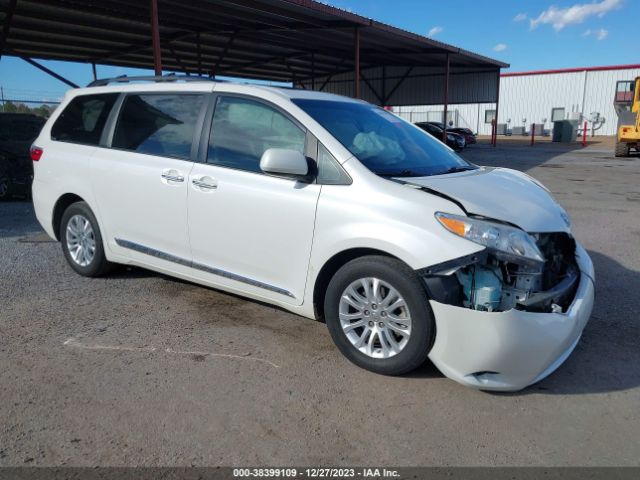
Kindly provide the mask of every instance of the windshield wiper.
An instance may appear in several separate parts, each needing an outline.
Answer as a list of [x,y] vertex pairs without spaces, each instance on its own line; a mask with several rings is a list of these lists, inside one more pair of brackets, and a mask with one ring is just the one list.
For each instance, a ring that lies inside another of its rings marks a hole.
[[456,166],[457,167],[452,167],[442,173],[444,174],[457,173],[466,171],[475,170],[475,168],[474,167],[470,167]]
[[407,169],[396,172],[386,173],[378,173],[379,176],[386,177],[415,177],[422,176],[411,170]]

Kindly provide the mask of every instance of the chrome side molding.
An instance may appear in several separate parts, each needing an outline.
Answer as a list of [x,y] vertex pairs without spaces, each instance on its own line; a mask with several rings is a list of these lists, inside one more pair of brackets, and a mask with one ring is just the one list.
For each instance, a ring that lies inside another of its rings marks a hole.
[[116,244],[121,247],[158,258],[219,276],[267,290],[292,298],[296,298],[292,293],[282,288],[271,285],[246,277],[217,268],[194,262],[130,241],[117,238],[115,238]]

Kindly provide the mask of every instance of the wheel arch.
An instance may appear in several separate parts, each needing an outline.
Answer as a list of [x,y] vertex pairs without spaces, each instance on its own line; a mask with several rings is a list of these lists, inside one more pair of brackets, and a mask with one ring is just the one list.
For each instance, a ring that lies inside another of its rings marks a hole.
[[60,225],[64,212],[71,204],[79,202],[86,202],[83,198],[76,194],[70,193],[65,193],[59,197],[54,206],[52,217],[52,228],[57,240],[60,241]]
[[350,248],[335,254],[325,262],[316,277],[313,290],[313,306],[315,318],[320,321],[324,321],[324,304],[326,289],[331,279],[340,268],[348,262],[361,257],[374,255],[392,258],[406,264],[402,259],[385,251],[374,248]]

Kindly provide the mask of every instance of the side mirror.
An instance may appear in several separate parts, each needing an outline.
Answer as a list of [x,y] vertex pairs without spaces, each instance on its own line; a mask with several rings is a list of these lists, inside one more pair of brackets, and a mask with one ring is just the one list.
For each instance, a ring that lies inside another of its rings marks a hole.
[[270,148],[265,151],[262,156],[260,162],[260,167],[263,172],[276,175],[283,175],[299,177],[303,177],[308,175],[309,171],[307,160],[303,154],[296,150],[290,149]]

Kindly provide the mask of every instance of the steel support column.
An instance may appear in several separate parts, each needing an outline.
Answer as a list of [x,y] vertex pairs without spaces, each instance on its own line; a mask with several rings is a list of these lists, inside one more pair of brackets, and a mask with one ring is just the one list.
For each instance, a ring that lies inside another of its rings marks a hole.
[[388,98],[386,94],[386,67],[384,64],[382,67],[382,103],[385,104],[381,106],[386,107],[386,102]]
[[162,65],[161,52],[159,28],[158,11],[158,7],[157,0],[150,0],[150,18],[152,38],[152,43],[155,75],[159,76],[162,75]]
[[202,76],[202,61],[201,40],[201,35],[199,31],[198,31],[196,35],[197,46],[197,66],[198,76]]
[[92,63],[92,69],[93,79],[94,81],[97,80],[97,73],[96,64],[94,63]]
[[360,99],[360,31],[358,27],[355,27],[354,34],[354,98]]
[[443,118],[443,141],[446,145],[447,139],[447,123],[448,105],[449,97],[448,99],[449,91],[450,63],[450,56],[448,52],[446,55],[445,79],[444,82],[444,98],[443,105],[444,103]]
[[495,131],[493,139],[493,147],[495,147],[497,143],[497,137],[498,117],[499,107],[500,85],[500,70],[497,71],[496,90],[496,105],[494,118],[495,126]]

